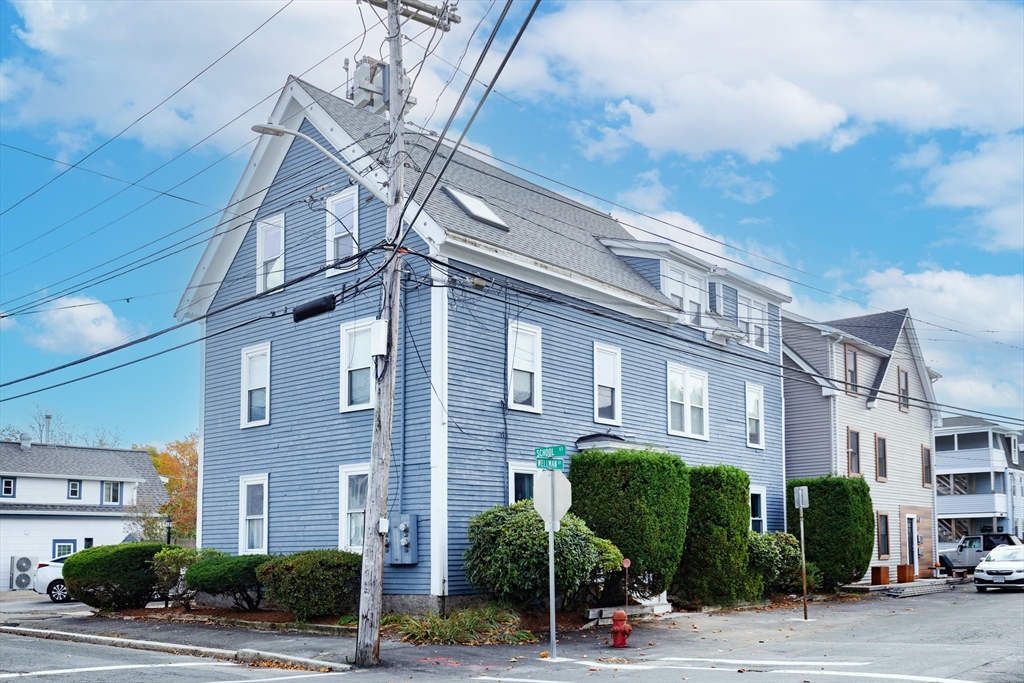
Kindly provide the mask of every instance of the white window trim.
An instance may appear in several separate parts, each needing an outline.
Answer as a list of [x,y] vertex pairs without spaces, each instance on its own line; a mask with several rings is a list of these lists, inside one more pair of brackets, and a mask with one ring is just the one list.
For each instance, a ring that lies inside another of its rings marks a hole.
[[[759,494],[761,498],[761,511],[762,533],[768,533],[767,526],[766,510],[767,494],[765,486],[757,485],[750,485],[749,490],[749,495]],[[750,521],[750,529],[753,530],[753,516],[751,510]]]
[[341,465],[339,468],[339,549],[360,554],[362,553],[362,546],[352,546],[349,542],[347,516],[349,511],[347,502],[348,484],[348,478],[353,475],[369,475],[370,469],[370,463]]
[[534,476],[534,485],[536,485],[536,476],[538,472],[535,462],[520,462],[508,461],[508,505],[514,504],[515,486],[514,474],[529,474]]
[[[744,417],[743,421],[746,441],[748,447],[758,449],[764,449],[765,438],[764,399],[764,389],[762,385],[755,384],[747,382],[745,386]],[[760,398],[759,405],[760,409],[759,414],[760,427],[759,434],[761,438],[759,443],[754,443],[749,440],[749,426],[747,421],[749,413],[749,394],[752,390],[757,392]]]
[[[241,380],[240,384],[241,392],[240,428],[246,428],[266,425],[270,423],[271,395],[271,342],[266,342],[241,349]],[[267,406],[264,420],[249,421],[248,390],[249,392],[247,362],[249,358],[264,353],[267,357],[267,380],[265,401]]]
[[[123,482],[105,480],[100,482],[101,502],[101,506],[120,507],[124,507],[124,489]],[[108,501],[106,496],[107,488],[107,484],[111,484],[110,491],[116,491],[118,500],[115,502]]]
[[[668,362],[666,372],[666,421],[668,434],[707,441],[709,441],[708,376],[706,372],[692,369],[672,362]],[[681,373],[684,377],[684,424],[685,430],[681,431],[671,429],[671,398],[669,377],[673,373]],[[704,387],[703,435],[693,433],[691,426],[689,382],[691,376],[701,377]]]
[[[662,292],[671,299],[672,283],[681,284],[684,297],[682,308],[683,312],[681,323],[700,329],[708,327],[704,320],[709,310],[709,300],[707,278],[691,270],[686,269],[679,265],[662,260],[661,274]],[[689,298],[685,297],[688,277],[692,277],[700,281],[699,290],[699,304],[701,308],[701,326],[696,326],[691,322],[691,312],[687,307],[689,303]]]
[[741,325],[744,320],[744,301],[750,307],[755,305],[763,307],[764,313],[764,346],[759,346],[745,337],[740,342],[742,345],[768,353],[770,348],[770,343],[769,308],[767,302],[753,297],[742,294],[737,295],[737,323]]
[[[239,538],[238,555],[253,554],[268,554],[269,506],[269,496],[268,473],[239,476]],[[246,549],[247,528],[246,519],[246,485],[261,483],[264,491],[263,502],[263,528],[262,549]]]
[[257,229],[256,240],[257,261],[256,268],[256,274],[257,278],[256,289],[257,293],[261,293],[265,291],[264,284],[264,244],[263,233],[269,227],[280,227],[282,231],[282,275],[286,269],[285,229],[284,214],[281,213],[276,215],[256,222]]
[[[510,321],[508,329],[507,358],[508,375],[507,380],[507,404],[509,409],[540,414],[542,410],[542,373],[543,359],[542,332],[542,328],[518,321]],[[534,406],[513,403],[513,381],[515,341],[520,336],[531,336],[535,337],[534,398]]]
[[[351,230],[354,243],[354,251],[358,253],[359,230],[358,187],[354,185],[326,199],[326,263],[330,263],[339,258],[335,253],[334,248],[336,216],[343,216],[347,213],[351,212],[352,226]],[[353,271],[358,265],[358,261],[354,260],[347,266],[343,268],[334,268],[326,270],[326,278]],[[347,203],[351,204],[348,206],[342,206]]]
[[[597,342],[593,344],[593,414],[595,423],[608,425],[621,426],[622,420],[621,400],[622,394],[621,359],[621,348]],[[612,420],[599,417],[598,413],[599,405],[597,371],[597,360],[598,352],[613,353],[615,357],[615,413],[616,417]]]
[[349,368],[345,365],[345,360],[348,356],[348,348],[350,336],[356,332],[371,329],[375,318],[364,318],[358,320],[342,323],[340,327],[340,354],[339,358],[340,378],[339,412],[344,413],[375,409],[376,382],[373,377],[375,370],[372,354],[370,360],[371,382],[369,403],[350,405],[347,402],[349,394],[348,375]]

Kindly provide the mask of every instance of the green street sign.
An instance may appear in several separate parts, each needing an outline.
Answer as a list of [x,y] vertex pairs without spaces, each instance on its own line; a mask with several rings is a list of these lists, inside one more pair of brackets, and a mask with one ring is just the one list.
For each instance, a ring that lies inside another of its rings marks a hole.
[[543,469],[564,470],[564,460],[560,458],[536,458],[536,467],[539,469]]
[[535,448],[536,466],[539,469],[545,469],[564,470],[564,458],[566,451],[565,445],[556,445],[554,446]]

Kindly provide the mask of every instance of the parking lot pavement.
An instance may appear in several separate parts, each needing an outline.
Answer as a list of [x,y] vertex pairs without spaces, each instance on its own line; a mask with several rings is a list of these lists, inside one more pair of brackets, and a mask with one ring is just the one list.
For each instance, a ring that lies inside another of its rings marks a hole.
[[[854,601],[811,604],[810,622],[803,622],[801,609],[764,609],[701,614],[675,614],[655,622],[637,624],[627,650],[612,650],[605,641],[608,628],[560,636],[557,662],[539,657],[548,648],[545,640],[533,645],[467,647],[415,646],[389,641],[382,642],[382,667],[369,671],[354,671],[351,675],[370,682],[486,680],[574,683],[623,680],[656,683],[685,680],[729,683],[733,681],[810,682],[874,681],[1012,683],[1024,682],[1024,593],[977,593],[968,585],[953,591],[904,599],[870,597]],[[30,626],[231,649],[251,648],[338,661],[351,657],[355,646],[352,638],[252,631],[224,627],[56,616]],[[243,673],[215,671],[226,682]],[[70,643],[47,643],[48,647],[61,649]]]

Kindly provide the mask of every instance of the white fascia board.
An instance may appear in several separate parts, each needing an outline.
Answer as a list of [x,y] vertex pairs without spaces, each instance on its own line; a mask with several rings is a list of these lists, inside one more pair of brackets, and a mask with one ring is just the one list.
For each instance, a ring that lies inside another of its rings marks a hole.
[[681,319],[679,312],[660,302],[653,301],[605,284],[566,269],[560,268],[459,235],[451,234],[440,251],[445,257],[505,275],[531,284],[542,289],[546,289],[572,297],[592,299],[596,294],[606,298],[592,303],[637,318],[650,320],[662,323],[678,323]]
[[713,270],[714,265],[664,242],[604,238],[599,240],[616,255],[622,257],[665,259],[678,262],[688,266],[702,270],[707,273]]
[[753,298],[765,299],[779,306],[784,303],[791,303],[791,297],[723,268],[713,267],[709,277],[712,282],[716,281],[730,284],[741,293]]
[[116,481],[128,483],[144,483],[146,479],[134,478],[124,478],[118,475],[96,476],[98,475],[80,475],[72,473],[66,474],[33,473],[31,472],[9,472],[5,471],[3,476],[8,477],[35,478],[44,479],[65,479],[88,481]]
[[[220,227],[209,242],[175,313],[177,319],[195,318],[208,312],[216,292],[244,239],[248,225],[255,217],[294,139],[291,135],[274,136],[262,135],[255,149],[221,219]],[[387,175],[382,168],[371,169],[373,162],[361,145],[345,131],[307,91],[294,81],[290,81],[284,88],[270,119],[297,131],[304,120],[308,120],[339,154],[341,158],[384,194]],[[444,242],[446,234],[432,218],[423,212],[412,227],[432,248]],[[420,207],[411,201],[409,208],[414,214]]]

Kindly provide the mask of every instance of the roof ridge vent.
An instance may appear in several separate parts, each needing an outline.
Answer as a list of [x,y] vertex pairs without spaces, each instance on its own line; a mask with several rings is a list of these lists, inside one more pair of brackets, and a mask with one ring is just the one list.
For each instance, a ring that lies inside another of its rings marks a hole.
[[31,436],[27,433],[22,432],[19,437],[22,450],[29,450],[31,447]]

